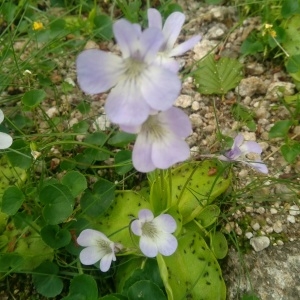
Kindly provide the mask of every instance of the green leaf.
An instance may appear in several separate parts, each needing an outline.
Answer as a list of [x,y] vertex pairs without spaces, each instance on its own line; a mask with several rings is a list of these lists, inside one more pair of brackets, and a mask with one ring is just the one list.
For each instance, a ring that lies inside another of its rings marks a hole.
[[32,276],[33,278],[33,282],[36,288],[39,293],[46,297],[54,297],[60,294],[63,288],[63,284],[62,279],[57,276],[59,269],[57,265],[51,262],[47,261],[45,262],[44,262],[34,270],[34,272]]
[[242,78],[242,70],[243,66],[238,60],[226,57],[222,57],[217,62],[214,58],[214,55],[211,54],[198,63],[198,70],[194,74],[195,79],[199,89],[200,93],[207,94],[224,94],[237,86],[239,82]]
[[286,68],[289,73],[296,73],[300,71],[300,54],[296,55],[295,55],[288,57],[285,64]]
[[25,93],[22,98],[22,103],[26,106],[31,108],[35,108],[36,107],[45,99],[46,95],[45,91],[40,89],[38,90],[31,90]]
[[135,140],[136,136],[135,134],[132,134],[124,132],[118,132],[110,138],[108,142],[109,145],[117,147],[123,147],[127,145],[128,145],[128,143],[132,142]]
[[22,204],[25,199],[24,195],[21,190],[17,187],[16,186],[12,186],[7,188],[4,192],[2,200],[2,206],[1,210],[8,215],[13,215],[18,211]]
[[85,142],[91,144],[97,145],[99,146],[103,146],[107,140],[107,135],[105,133],[101,132],[95,132],[91,134],[90,134],[85,137]]
[[86,190],[82,197],[80,202],[82,210],[87,214],[92,217],[98,217],[106,212],[112,203],[115,197],[115,185],[111,182],[104,179],[99,179],[95,184],[92,191]]
[[281,152],[285,159],[288,163],[293,163],[297,157],[299,154],[300,156],[300,143],[297,142],[291,145],[287,145],[287,144],[281,146]]
[[283,47],[287,52],[290,56],[299,55],[299,51],[300,37],[298,30],[299,30],[300,22],[300,14],[298,13],[299,14],[294,14],[284,22],[284,28],[286,33],[286,37],[282,45]]
[[222,259],[227,255],[228,249],[228,244],[226,239],[222,232],[216,232],[210,234],[210,247],[214,254],[217,259]]
[[237,121],[245,123],[248,127],[251,130],[255,131],[256,129],[256,124],[253,119],[254,115],[254,113],[244,106],[239,103],[234,103],[231,108],[231,111],[233,115],[233,118]]
[[117,152],[115,156],[116,172],[117,174],[122,175],[126,174],[128,172],[133,168],[132,161],[132,151],[126,150],[122,150],[118,152]]
[[250,35],[242,44],[240,48],[240,52],[244,55],[252,55],[264,51],[264,46],[262,42],[258,40],[258,38],[257,36],[253,34],[254,35]]
[[55,184],[53,185],[48,185],[42,189],[39,195],[39,200],[40,198],[41,203],[45,205],[43,209],[43,216],[47,223],[53,225],[61,223],[67,219],[71,215],[73,211],[74,202],[74,198],[69,189],[65,186],[61,184]]
[[98,291],[97,284],[95,280],[92,276],[84,274],[82,274],[73,278],[70,285],[69,294],[67,297],[62,298],[62,300],[76,300],[74,299],[91,300],[98,299]]
[[109,16],[105,15],[102,14],[102,15],[95,16],[94,20],[94,24],[96,28],[94,30],[95,35],[105,40],[111,40],[113,36],[112,24],[113,24],[112,20]]
[[62,184],[68,187],[71,192],[74,198],[81,194],[87,187],[87,182],[85,176],[80,173],[81,172],[75,171],[68,171],[63,177],[61,181]]
[[290,128],[293,123],[291,120],[283,120],[281,121],[277,121],[271,129],[270,128],[269,134],[269,138],[275,138],[279,137],[283,138],[287,137],[288,132]]
[[84,121],[81,121],[77,123],[72,126],[74,132],[77,133],[86,133],[88,130],[89,126],[88,122]]
[[220,208],[216,205],[208,205],[202,209],[196,219],[200,224],[202,226],[205,228],[206,228],[214,223],[217,219],[220,214]]
[[[0,272],[6,272],[10,270],[13,271],[17,270],[23,264],[24,260],[24,258],[20,255],[17,253],[1,253],[0,258]],[[1,278],[2,280],[2,277]]]
[[247,295],[243,295],[241,299],[242,300],[262,300],[260,298],[255,295],[251,294],[245,294]]
[[132,285],[128,290],[128,299],[131,300],[154,300],[152,299],[159,300],[167,300],[167,299],[162,290],[154,283],[148,280],[141,280]]
[[90,109],[91,108],[89,103],[87,102],[83,101],[79,103],[76,108],[80,111],[81,114],[85,114],[89,113]]
[[47,225],[41,229],[41,236],[44,242],[52,248],[54,249],[58,249],[67,245],[68,245],[71,240],[71,235],[69,231],[65,229],[60,229],[61,228],[57,225]]
[[17,151],[13,151],[7,152],[7,156],[12,166],[17,167],[24,169],[28,169],[31,165],[32,161],[32,157],[30,147],[22,140],[15,140],[11,146],[10,148],[15,150]]
[[186,299],[213,299],[226,300],[226,287],[222,276],[221,269],[215,257],[200,234],[195,231],[187,230],[185,234],[178,237],[178,247],[175,253],[170,256],[157,255],[157,259],[160,271],[169,300]]
[[282,2],[281,7],[281,14],[283,18],[287,18],[294,15],[298,13],[299,15],[300,11],[300,7],[299,2],[298,0],[286,0]]

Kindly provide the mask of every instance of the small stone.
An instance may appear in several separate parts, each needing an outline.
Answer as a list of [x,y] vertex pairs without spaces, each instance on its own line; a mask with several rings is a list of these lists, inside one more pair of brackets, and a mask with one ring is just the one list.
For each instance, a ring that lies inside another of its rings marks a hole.
[[290,215],[287,216],[287,221],[290,223],[294,224],[296,221],[294,216]]
[[194,111],[198,111],[200,109],[200,105],[198,101],[193,101],[192,106],[192,110]]
[[284,245],[284,242],[281,240],[277,240],[277,245],[280,246]]
[[289,210],[289,214],[292,216],[296,216],[300,214],[300,210],[298,206],[296,205],[292,205]]
[[264,236],[260,236],[258,237],[254,237],[250,239],[250,244],[256,252],[262,251],[263,249],[267,248],[270,244],[270,239],[268,237]]
[[254,211],[253,207],[246,206],[245,209],[246,212],[249,213],[253,212]]
[[110,126],[110,122],[106,116],[106,115],[102,114],[104,115],[100,115],[95,121],[92,125],[93,129],[96,130],[100,130],[104,131],[105,130]]
[[282,232],[283,229],[281,221],[277,220],[279,221],[277,221],[273,224],[273,228],[276,233],[278,233]]
[[271,215],[272,214],[277,214],[278,211],[276,210],[278,209],[272,208],[270,210]]
[[256,231],[260,229],[260,224],[256,222],[256,224],[255,222],[252,226],[251,224],[252,229]]
[[293,95],[295,92],[295,84],[288,82],[283,82],[277,81],[279,82],[274,82],[269,85],[265,98],[265,99],[274,100],[272,101],[280,100],[278,99],[285,97],[283,96]]
[[260,207],[256,209],[256,212],[260,214],[264,214],[265,212],[265,208],[264,207]]
[[245,235],[246,238],[251,239],[253,237],[253,233],[251,232],[246,232]]
[[190,107],[192,103],[192,97],[188,95],[182,95],[178,97],[175,103],[175,106],[179,107],[184,108]]
[[263,94],[266,92],[267,88],[263,81],[262,82],[261,78],[254,76],[250,76],[252,77],[245,78],[240,81],[239,86],[235,89],[238,94],[243,97],[247,97],[246,96],[250,97],[254,95],[255,94]]
[[49,108],[46,112],[47,116],[50,118],[52,118],[59,115],[59,111],[57,107],[53,107]]

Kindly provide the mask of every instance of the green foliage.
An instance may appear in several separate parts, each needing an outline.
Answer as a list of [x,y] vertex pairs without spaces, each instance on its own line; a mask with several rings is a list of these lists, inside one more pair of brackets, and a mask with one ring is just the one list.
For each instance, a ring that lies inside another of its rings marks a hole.
[[69,189],[65,186],[61,184],[52,184],[44,187],[39,194],[39,199],[44,206],[43,211],[43,216],[45,220],[48,224],[55,225],[60,223],[64,221],[72,214],[73,210],[74,202],[74,198],[72,194]]
[[13,215],[18,211],[22,204],[25,199],[25,198],[22,192],[19,188],[15,186],[12,186],[7,188],[4,192],[2,199],[2,212],[6,213],[8,215]]
[[31,109],[35,108],[36,107],[45,99],[46,95],[45,91],[43,90],[31,90],[23,94],[22,101],[23,104]]
[[249,129],[249,130],[254,131],[256,130],[256,123],[254,120],[254,113],[248,109],[244,106],[239,103],[234,103],[231,108],[231,111],[234,119],[246,125]]
[[210,54],[198,63],[198,68],[194,75],[195,80],[198,87],[199,92],[203,94],[221,94],[223,95],[229,91],[237,86],[239,82],[242,78],[242,70],[243,66],[238,60],[226,57],[222,57],[218,60],[215,60],[214,55]]
[[59,269],[57,265],[51,262],[44,262],[38,267],[34,270],[35,272],[33,275],[33,282],[36,288],[39,293],[46,297],[54,297],[60,294],[63,288],[63,284],[62,280],[58,275]]
[[157,258],[162,278],[164,282],[168,297],[171,300],[188,298],[197,299],[205,298],[210,299],[225,299],[226,295],[226,291],[225,284],[221,276],[221,271],[217,261],[213,254],[206,244],[203,238],[196,232],[190,231],[178,238],[178,250],[171,256],[158,256]]
[[82,274],[73,278],[70,285],[69,294],[67,297],[61,298],[64,300],[84,299],[88,300],[91,299],[97,299],[98,297],[98,291],[97,284],[93,277],[89,275],[83,274]]

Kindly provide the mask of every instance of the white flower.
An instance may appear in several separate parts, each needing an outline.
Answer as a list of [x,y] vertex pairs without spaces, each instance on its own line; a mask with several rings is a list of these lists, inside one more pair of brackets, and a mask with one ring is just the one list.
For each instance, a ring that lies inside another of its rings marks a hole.
[[169,15],[163,26],[162,19],[161,15],[158,10],[151,8],[147,10],[148,18],[148,23],[149,28],[157,28],[161,30],[164,36],[164,42],[160,49],[156,60],[160,65],[164,66],[173,71],[177,72],[179,68],[179,65],[173,57],[182,55],[183,54],[194,47],[201,39],[200,35],[196,35],[192,37],[186,41],[174,47],[176,40],[177,40],[185,20],[185,15],[180,12],[175,12]]
[[116,261],[115,253],[119,251],[123,247],[119,244],[117,244],[108,239],[104,234],[96,230],[86,229],[81,232],[77,239],[77,242],[80,246],[87,247],[80,252],[80,261],[85,265],[92,265],[96,263],[96,262],[100,260],[100,269],[103,273],[109,270],[112,261]]
[[159,114],[149,116],[147,120],[141,125],[136,127],[132,127],[120,125],[120,128],[124,131],[131,133],[138,133],[137,138],[133,150],[132,158],[134,167],[141,172],[149,172],[154,170],[155,168],[164,169],[168,168],[176,163],[186,160],[190,154],[189,146],[184,139],[191,134],[192,130],[190,119],[188,117],[183,111],[175,107],[171,107],[169,110],[157,113]]
[[[12,144],[13,140],[12,137],[5,133],[0,132],[0,149],[4,149],[9,148]],[[0,108],[0,124],[2,123],[4,119],[4,115],[2,110]]]
[[95,94],[104,92],[111,89],[105,104],[105,110],[110,121],[114,123],[134,126],[142,124],[153,111],[163,111],[168,109],[172,106],[179,94],[181,89],[181,82],[177,74],[155,63],[156,56],[163,43],[164,39],[162,32],[156,28],[148,28],[143,31],[138,24],[132,24],[126,20],[122,19],[116,22],[113,26],[114,35],[122,54],[122,57],[110,53],[95,49],[86,50],[79,54],[76,62],[78,82],[82,90],[89,94]]
[[262,173],[267,174],[268,174],[268,169],[266,165],[262,162],[260,158],[256,160],[252,161],[247,158],[247,154],[253,153],[259,156],[261,155],[262,149],[259,144],[253,141],[244,141],[244,138],[242,134],[238,134],[235,138],[232,146],[230,150],[226,151],[223,155],[218,156],[219,159],[225,161],[232,161],[241,162],[248,165],[253,168]]
[[139,218],[135,220],[131,223],[131,229],[134,234],[140,236],[139,246],[143,254],[148,257],[155,257],[159,253],[165,256],[169,256],[173,254],[176,250],[178,245],[177,239],[171,234],[175,232],[177,226],[176,222],[172,216],[168,214],[162,214],[154,218],[153,214],[150,210],[146,209],[139,210],[138,216]]

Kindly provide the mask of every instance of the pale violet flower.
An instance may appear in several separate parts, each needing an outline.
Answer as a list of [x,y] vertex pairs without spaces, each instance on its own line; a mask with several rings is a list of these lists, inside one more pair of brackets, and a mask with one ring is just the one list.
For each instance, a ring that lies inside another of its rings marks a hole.
[[187,115],[175,106],[166,111],[160,112],[154,115],[150,115],[146,121],[141,126],[132,127],[120,125],[121,130],[131,133],[138,133],[137,138],[133,149],[132,158],[133,164],[136,169],[141,172],[150,172],[157,168],[162,169],[166,169],[178,162],[186,160],[190,155],[190,150],[188,145],[184,139],[191,134],[192,130],[190,121]]
[[80,260],[82,264],[87,265],[92,265],[99,261],[100,261],[100,269],[102,272],[106,272],[109,270],[112,261],[116,261],[115,253],[119,251],[123,247],[119,244],[115,243],[110,240],[102,233],[96,230],[90,229],[84,229],[80,234],[77,239],[77,243],[81,246],[86,247],[80,253]]
[[177,40],[185,20],[185,15],[180,12],[175,12],[169,15],[163,26],[162,19],[160,12],[155,9],[151,8],[147,10],[148,18],[148,24],[149,28],[157,28],[161,30],[164,36],[164,42],[159,51],[157,58],[157,62],[173,71],[177,72],[179,68],[178,64],[173,57],[182,55],[183,54],[194,47],[201,39],[200,35],[196,35],[184,42],[174,47],[176,40]]
[[168,214],[162,214],[154,218],[153,214],[150,210],[146,209],[141,209],[138,214],[138,219],[134,220],[131,224],[131,229],[134,234],[140,237],[139,246],[143,254],[148,257],[155,257],[159,253],[165,256],[169,256],[173,254],[176,250],[178,245],[177,239],[171,234],[175,232],[177,226],[176,222],[172,216]]
[[[0,149],[5,149],[9,148],[12,144],[13,140],[11,136],[5,133],[0,132]],[[4,115],[2,110],[0,108],[0,124],[2,123],[4,119]]]
[[255,160],[251,160],[246,156],[252,153],[256,154],[256,155],[260,156],[262,149],[259,144],[253,141],[244,141],[244,138],[242,134],[238,134],[235,138],[232,146],[230,150],[226,151],[223,155],[218,156],[219,159],[225,161],[235,161],[244,163],[250,166],[260,172],[266,174],[268,173],[268,169],[266,165],[260,160],[260,158]]
[[89,94],[95,94],[107,91],[112,88],[105,103],[106,114],[112,123],[134,126],[142,124],[147,118],[149,114],[159,111],[163,111],[168,109],[172,106],[180,92],[181,86],[181,82],[177,74],[165,68],[154,63],[158,52],[164,41],[163,33],[158,28],[147,28],[143,32],[139,24],[132,24],[125,19],[121,19],[114,23],[113,27],[114,35],[122,54],[122,57],[96,49],[92,49],[86,50],[79,54],[76,62],[78,81],[79,85],[83,91]]

